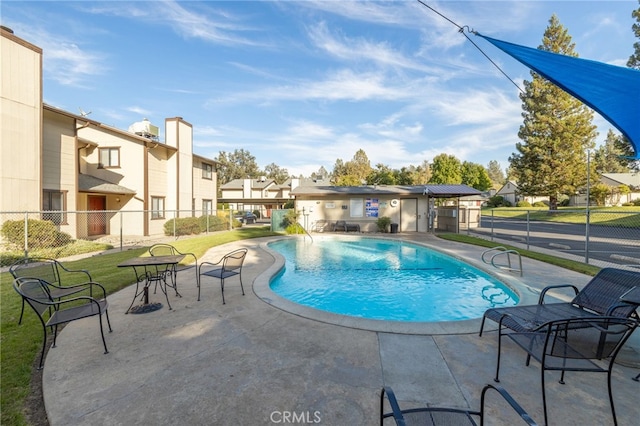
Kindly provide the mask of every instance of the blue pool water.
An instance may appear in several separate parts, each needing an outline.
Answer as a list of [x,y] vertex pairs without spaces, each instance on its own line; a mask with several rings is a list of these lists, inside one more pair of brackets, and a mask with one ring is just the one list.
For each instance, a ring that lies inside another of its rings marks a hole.
[[493,277],[459,260],[419,245],[404,242],[370,238],[359,238],[346,240],[332,239],[310,241],[301,239],[288,239],[270,243],[269,247],[285,257],[285,267],[271,282],[271,290],[283,297],[303,305],[339,314],[379,320],[430,322],[462,320],[481,317],[485,310],[491,307],[512,306],[518,303],[518,295]]

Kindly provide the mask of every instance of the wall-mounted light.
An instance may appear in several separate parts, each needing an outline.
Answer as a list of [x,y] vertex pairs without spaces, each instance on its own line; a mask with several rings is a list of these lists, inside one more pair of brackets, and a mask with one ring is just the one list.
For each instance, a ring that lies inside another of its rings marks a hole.
[[115,201],[119,203],[120,202],[120,198],[118,197],[117,196],[115,200],[117,200]]

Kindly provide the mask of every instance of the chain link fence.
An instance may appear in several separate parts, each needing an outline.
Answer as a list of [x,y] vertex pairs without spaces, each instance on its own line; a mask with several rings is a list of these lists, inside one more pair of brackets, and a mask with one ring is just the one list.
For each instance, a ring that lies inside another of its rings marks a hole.
[[212,232],[228,230],[242,226],[239,216],[228,210],[202,211],[110,211],[42,211],[20,212],[0,212],[0,266],[6,266],[25,255],[57,258],[95,251],[100,251],[110,248],[121,248],[142,245],[175,239],[185,236],[203,235]]
[[520,246],[528,250],[549,252],[554,255],[600,266],[608,266],[640,268],[640,211],[634,210],[560,210],[556,211],[540,210],[518,210],[506,208],[482,212],[479,226],[466,229],[468,235],[491,239],[498,245],[502,243]]

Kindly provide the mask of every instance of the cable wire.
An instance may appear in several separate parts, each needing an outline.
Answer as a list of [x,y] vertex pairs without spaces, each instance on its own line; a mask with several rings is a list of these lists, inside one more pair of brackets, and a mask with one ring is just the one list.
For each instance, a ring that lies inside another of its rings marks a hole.
[[524,94],[524,90],[499,67],[478,45],[465,33],[465,27],[469,33],[477,34],[477,32],[473,30],[470,30],[468,26],[461,26],[421,0],[417,0],[418,2],[446,20],[458,28],[460,33],[462,33],[469,42],[474,46],[504,75],[520,92]]

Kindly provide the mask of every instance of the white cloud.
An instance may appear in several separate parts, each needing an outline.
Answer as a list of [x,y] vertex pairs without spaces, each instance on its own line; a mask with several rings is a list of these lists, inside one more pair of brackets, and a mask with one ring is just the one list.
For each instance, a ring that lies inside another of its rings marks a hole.
[[111,15],[144,22],[166,25],[185,38],[195,38],[222,45],[241,45],[262,46],[266,45],[258,38],[245,37],[241,34],[259,31],[260,29],[243,24],[244,18],[222,9],[214,7],[215,2],[191,2],[185,3],[194,9],[189,10],[177,1],[163,1],[150,2],[110,2],[86,6],[85,10],[90,13]]
[[91,81],[93,77],[108,73],[107,55],[98,51],[90,51],[90,47],[81,45],[79,41],[73,40],[58,33],[53,34],[40,27],[14,23],[12,27],[15,33],[20,34],[21,37],[42,48],[43,52],[43,73],[46,78],[51,79],[63,85],[86,88],[92,88]]
[[126,107],[125,110],[132,112],[141,116],[142,116],[146,117],[151,116],[152,112],[149,110],[136,106],[129,106],[131,107]]

